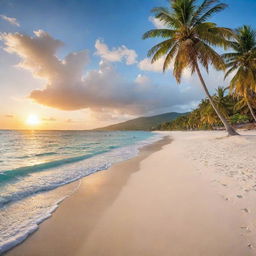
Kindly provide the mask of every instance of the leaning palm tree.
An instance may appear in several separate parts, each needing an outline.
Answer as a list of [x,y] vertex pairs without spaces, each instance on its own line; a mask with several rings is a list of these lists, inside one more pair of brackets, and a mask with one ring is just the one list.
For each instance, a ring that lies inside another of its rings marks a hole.
[[196,0],[169,0],[170,6],[166,8],[162,7],[157,7],[152,10],[156,18],[160,20],[167,28],[159,29],[154,29],[147,32],[143,35],[143,39],[150,38],[161,37],[165,40],[149,49],[148,56],[152,58],[152,63],[165,56],[163,67],[164,72],[174,63],[173,73],[178,83],[180,83],[182,75],[185,69],[189,68],[192,73],[196,72],[199,78],[203,88],[213,108],[225,127],[229,135],[239,135],[230,125],[214,103],[214,102],[209,92],[200,70],[200,65],[208,71],[209,65],[213,65],[214,68],[218,70],[225,70],[225,65],[220,55],[212,48],[213,46],[222,47],[229,46],[226,39],[231,37],[233,33],[229,28],[219,27],[214,23],[206,21],[214,14],[221,11],[227,7],[227,4],[220,3],[216,0],[204,0],[198,7],[196,4]]
[[256,31],[249,26],[244,25],[243,27],[236,29],[236,36],[234,37],[234,41],[230,41],[230,45],[234,52],[223,54],[223,58],[225,59],[226,65],[228,69],[225,76],[226,77],[229,75],[235,73],[230,83],[230,89],[231,93],[237,97],[243,97],[255,121],[256,121],[256,117],[253,110],[250,100],[252,95],[256,90]]

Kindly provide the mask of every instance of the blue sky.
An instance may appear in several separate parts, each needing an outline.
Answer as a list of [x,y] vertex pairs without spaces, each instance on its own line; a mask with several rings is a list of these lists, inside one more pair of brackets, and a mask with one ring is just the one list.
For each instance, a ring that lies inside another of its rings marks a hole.
[[[1,59],[0,82],[0,99],[2,103],[1,112],[2,117],[22,115],[21,120],[32,111],[40,114],[45,120],[50,118],[57,119],[55,123],[47,123],[51,129],[57,127],[65,121],[67,116],[69,121],[67,125],[69,129],[89,128],[123,120],[144,114],[151,114],[170,111],[187,111],[192,109],[204,95],[201,91],[196,78],[185,78],[181,85],[177,85],[170,72],[164,75],[160,72],[154,72],[139,68],[139,63],[145,59],[147,51],[157,41],[153,40],[142,41],[141,37],[144,32],[154,27],[153,23],[148,19],[152,15],[150,11],[153,7],[167,5],[167,0],[42,0],[0,0],[0,14],[16,19],[20,26],[16,26],[3,19],[0,20],[0,32],[18,33],[34,37],[33,31],[43,30],[53,38],[63,42],[64,46],[60,47],[56,53],[59,59],[63,59],[68,54],[72,52],[78,52],[86,49],[88,53],[87,64],[84,68],[84,75],[91,70],[99,69],[99,63],[104,58],[100,55],[95,54],[95,41],[99,40],[108,47],[110,52],[123,45],[137,54],[136,62],[130,65],[125,64],[125,58],[120,61],[111,61],[111,66],[122,79],[122,83],[128,84],[134,82],[138,76],[148,79],[152,86],[156,86],[158,92],[163,89],[162,94],[155,95],[159,97],[163,94],[170,93],[169,104],[167,95],[163,100],[167,103],[158,106],[153,104],[152,108],[144,108],[140,111],[134,110],[133,106],[126,113],[125,108],[119,112],[114,109],[119,107],[120,103],[110,109],[101,105],[99,109],[90,112],[88,107],[75,109],[61,109],[57,106],[48,106],[32,101],[27,97],[33,90],[46,87],[44,80],[35,77],[31,71],[15,67],[21,60],[17,53],[11,54],[1,49],[0,54]],[[224,12],[217,14],[213,20],[220,25],[234,28],[243,24],[255,24],[255,20],[256,0],[228,0],[224,2],[230,6]],[[221,75],[214,71],[206,79],[212,92],[216,87],[224,84]],[[3,128],[13,127],[10,120],[0,123]],[[19,114],[21,107],[24,114]],[[181,99],[179,104],[175,99]],[[155,90],[150,89],[153,95]]]
[[[21,25],[18,31],[31,34],[33,30],[42,29],[62,40],[67,44],[67,50],[77,50],[87,48],[92,49],[94,45],[95,40],[99,38],[104,38],[110,46],[115,46],[123,44],[127,45],[131,48],[136,49],[139,54],[143,57],[147,48],[151,46],[150,42],[141,42],[141,36],[143,32],[153,27],[148,20],[148,16],[150,16],[150,11],[153,7],[158,6],[166,5],[167,0],[91,0],[21,0],[0,0],[1,12],[8,16],[17,18]],[[230,6],[226,10],[215,17],[214,21],[223,26],[236,27],[242,24],[253,24],[256,19],[254,10],[256,9],[256,1],[251,0],[222,1],[226,3]],[[0,27],[1,31],[17,31],[16,28],[1,22]]]

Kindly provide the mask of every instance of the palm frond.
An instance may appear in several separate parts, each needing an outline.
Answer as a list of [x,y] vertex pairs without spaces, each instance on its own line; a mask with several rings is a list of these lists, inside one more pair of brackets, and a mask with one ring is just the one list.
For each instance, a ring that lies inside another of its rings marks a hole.
[[232,73],[236,71],[230,83],[230,91],[235,95],[244,96],[242,97],[247,97],[249,89],[250,90],[256,91],[256,32],[249,26],[245,25],[235,30],[236,34],[233,41],[231,41],[230,45],[233,50],[233,52],[226,53],[222,55],[222,56],[225,61],[226,66],[228,69],[227,73],[225,74],[225,78]]
[[196,46],[196,47],[198,54],[198,58],[201,64],[208,70],[208,65],[211,64],[213,65],[216,70],[225,70],[226,67],[224,62],[220,55],[212,48],[208,45],[202,41],[199,41]]
[[175,30],[165,29],[153,29],[151,30],[150,30],[143,34],[143,39],[152,38],[160,37],[164,38],[168,38],[172,37],[175,33],[176,32]]
[[224,79],[225,79],[233,72],[238,68],[234,66],[230,67],[232,68],[229,68],[225,74]]
[[182,25],[180,21],[174,17],[173,16],[168,9],[169,8],[160,7],[156,7],[158,8],[154,8],[150,11],[153,12],[155,14],[155,18],[159,19],[163,24],[169,27],[173,27],[175,28],[180,26],[181,25]]
[[158,60],[163,56],[166,55],[170,48],[170,47],[168,44],[158,49],[154,54],[151,60],[151,63],[153,63]]
[[175,13],[175,18],[180,21],[180,23],[189,25],[190,23],[191,25],[191,19],[193,18],[193,14],[195,10],[195,4],[196,0],[183,0],[181,1],[173,1],[171,5],[174,13]]
[[171,49],[167,55],[164,62],[163,67],[163,72],[165,72],[169,67],[177,51],[178,46],[176,43]]
[[181,77],[184,70],[186,68],[191,66],[191,63],[196,61],[196,53],[192,47],[193,43],[191,40],[189,41],[190,40],[182,42],[179,46],[179,48],[175,59],[173,73],[178,83],[182,82],[181,81]]
[[213,4],[218,2],[218,0],[204,0],[202,4],[198,7],[197,8],[195,12],[191,21],[191,25],[193,26],[198,20],[201,15],[202,17],[202,14],[208,11],[209,7]]
[[170,39],[166,40],[152,47],[148,52],[147,56],[150,57],[156,53],[160,48],[171,47],[172,45],[173,43],[174,45],[175,40],[173,39]]
[[225,53],[220,56],[226,60],[232,60],[240,56],[242,54],[235,52],[231,52],[229,53]]
[[232,37],[233,33],[233,31],[227,28],[221,27],[217,27],[215,23],[205,22],[194,27],[193,31],[198,35],[198,37],[206,43],[211,45],[212,46],[217,46],[221,47],[226,48],[230,46],[230,43],[226,39]]
[[210,9],[200,17],[199,17],[195,23],[195,25],[202,23],[209,19],[214,14],[220,12],[226,8],[227,8],[227,4],[221,3],[219,4],[218,4]]

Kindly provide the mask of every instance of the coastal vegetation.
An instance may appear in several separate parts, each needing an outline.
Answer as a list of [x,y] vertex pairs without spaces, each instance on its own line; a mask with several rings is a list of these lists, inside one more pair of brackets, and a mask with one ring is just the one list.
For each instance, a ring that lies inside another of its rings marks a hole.
[[[249,116],[242,114],[241,109],[247,105],[252,116],[255,118],[253,110],[253,96],[256,91],[255,80],[255,65],[256,61],[255,52],[255,32],[249,27],[245,26],[235,31],[229,28],[221,27],[210,21],[213,15],[224,10],[228,6],[216,0],[204,0],[198,5],[196,0],[169,0],[169,7],[158,7],[151,10],[155,14],[155,18],[161,21],[164,27],[150,30],[143,35],[143,39],[152,38],[161,38],[164,40],[152,47],[148,52],[148,56],[152,58],[152,64],[164,56],[163,71],[164,72],[172,67],[174,76],[179,84],[185,70],[190,70],[191,74],[196,73],[200,81],[207,98],[200,103],[199,107],[187,115],[180,117],[171,123],[163,124],[161,128],[168,126],[168,129],[179,129],[212,128],[218,126],[224,126],[229,135],[239,135],[231,125],[244,120]],[[225,94],[225,89],[219,87],[215,95],[211,96],[200,69],[203,68],[208,72],[210,66],[219,71],[223,71],[227,70],[226,76],[232,75],[237,71],[230,84],[229,89],[230,95]],[[233,52],[221,55],[215,50],[218,48],[226,50],[232,48]]]
[[256,31],[249,26],[245,25],[235,30],[234,40],[230,42],[230,46],[233,51],[222,55],[226,63],[227,71],[225,77],[229,76],[230,74],[235,73],[230,83],[230,92],[236,97],[241,98],[240,103],[242,105],[247,105],[255,122],[256,120],[256,116],[252,106],[255,95],[256,85],[256,44]]
[[[213,108],[208,99],[207,98],[202,100],[196,109],[191,112],[181,116],[171,121],[163,123],[156,128],[156,130],[207,130],[222,129],[223,127],[221,122]],[[243,97],[239,96],[234,97],[233,95],[229,93],[227,88],[222,87],[218,87],[215,94],[211,96],[215,104],[220,110],[228,121],[231,124],[235,126],[243,125],[248,123],[253,122],[253,118],[251,114],[250,115],[250,110]],[[256,102],[252,102],[251,108],[256,111]]]

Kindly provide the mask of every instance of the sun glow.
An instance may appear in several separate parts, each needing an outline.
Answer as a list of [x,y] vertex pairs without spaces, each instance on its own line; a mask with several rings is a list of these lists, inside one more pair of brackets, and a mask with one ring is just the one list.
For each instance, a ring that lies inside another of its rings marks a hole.
[[30,114],[27,118],[26,123],[27,125],[34,126],[39,125],[41,121],[39,117],[38,116],[34,114]]

